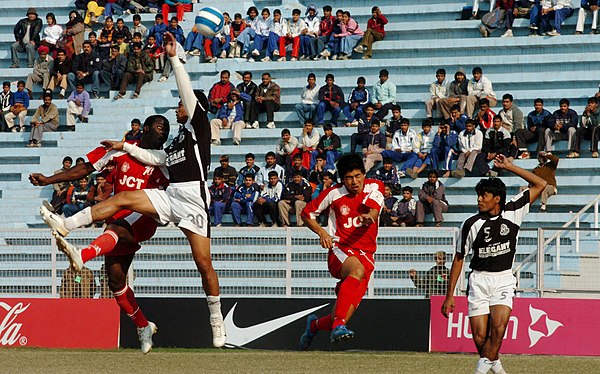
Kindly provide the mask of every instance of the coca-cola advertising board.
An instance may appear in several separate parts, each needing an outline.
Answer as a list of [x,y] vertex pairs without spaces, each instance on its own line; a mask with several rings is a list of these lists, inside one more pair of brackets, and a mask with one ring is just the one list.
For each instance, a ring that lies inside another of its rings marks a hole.
[[13,298],[11,299],[0,299],[0,347],[32,347],[57,348],[110,349],[118,348],[119,336],[120,311],[113,299],[29,299]]
[[[569,355],[592,356],[600,355],[600,319],[595,318],[600,307],[600,300],[586,299],[515,298],[511,315],[501,349],[501,353]],[[430,350],[436,352],[475,352],[475,347],[473,342],[467,314],[467,302],[466,297],[455,297],[456,308],[447,320],[440,312],[444,297],[440,296],[431,296],[431,306]]]

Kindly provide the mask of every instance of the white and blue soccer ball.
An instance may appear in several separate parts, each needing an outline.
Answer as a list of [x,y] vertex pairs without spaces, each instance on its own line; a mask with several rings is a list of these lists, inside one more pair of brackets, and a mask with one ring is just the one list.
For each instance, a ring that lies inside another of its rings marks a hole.
[[224,24],[224,17],[222,13],[219,9],[212,7],[205,7],[200,10],[195,18],[195,24],[198,32],[205,36],[210,37],[214,36],[221,30]]

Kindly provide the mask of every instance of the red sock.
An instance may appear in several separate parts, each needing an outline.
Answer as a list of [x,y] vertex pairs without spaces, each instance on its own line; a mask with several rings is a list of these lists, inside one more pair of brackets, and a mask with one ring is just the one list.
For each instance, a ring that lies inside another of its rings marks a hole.
[[114,231],[108,230],[98,237],[87,247],[82,249],[81,252],[82,258],[84,263],[98,256],[109,252],[113,250],[116,245],[118,241],[118,235]]
[[331,331],[332,329],[332,318],[331,314],[329,314],[325,316],[311,322],[311,324],[310,329],[312,333],[315,333],[320,330],[327,331]]
[[332,328],[336,328],[338,326],[346,324],[345,318],[346,318],[348,311],[355,301],[357,292],[361,283],[359,280],[349,275],[342,283],[339,289],[336,306],[334,313],[334,318]]
[[145,327],[148,325],[148,321],[137,304],[135,298],[133,291],[128,287],[130,286],[125,286],[123,289],[114,293],[115,299],[121,310],[127,314],[138,328]]

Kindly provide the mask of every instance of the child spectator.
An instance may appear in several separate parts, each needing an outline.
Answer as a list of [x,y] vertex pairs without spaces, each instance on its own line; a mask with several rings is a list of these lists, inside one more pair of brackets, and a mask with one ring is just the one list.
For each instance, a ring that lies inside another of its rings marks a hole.
[[271,219],[272,227],[279,227],[281,224],[279,214],[278,204],[285,188],[279,178],[279,175],[277,171],[270,171],[268,174],[268,182],[262,190],[261,195],[254,204],[254,210],[260,227],[266,227],[266,214],[268,213]]
[[443,214],[448,211],[448,202],[445,196],[445,187],[438,179],[438,175],[435,169],[428,174],[428,181],[423,184],[418,194],[418,200],[416,204],[416,227],[422,227],[423,225],[426,213],[433,213],[436,227],[440,227],[444,219]]
[[[7,127],[13,132],[25,132],[25,121],[27,114],[27,110],[29,106],[29,96],[25,90],[25,82],[21,80],[17,82],[17,90],[12,96],[10,103],[10,108],[8,112],[4,117]],[[15,118],[19,118],[19,128],[15,127]]]
[[[511,142],[511,135],[502,125],[502,120],[500,116],[495,116],[493,120],[493,126],[485,132],[482,149],[482,152],[486,157],[487,162],[494,160],[498,154],[502,154],[507,157],[511,155],[509,153]],[[487,176],[494,177],[498,176],[497,170],[490,170]]]
[[286,33],[283,39],[280,38],[280,59],[277,61],[283,62],[286,58],[286,44],[292,44],[292,48],[291,61],[297,61],[300,53],[300,36],[302,33],[302,31],[306,29],[306,25],[303,19],[299,18],[301,13],[299,9],[293,9],[292,14],[292,19],[287,21]]
[[40,42],[40,46],[44,46],[48,48],[50,53],[54,57],[56,56],[55,51],[57,47],[57,42],[62,36],[63,30],[62,26],[58,25],[56,21],[55,15],[53,13],[49,13],[46,15],[47,25],[43,28],[42,38]]
[[371,130],[371,124],[375,122],[380,123],[380,121],[374,114],[374,108],[373,104],[369,103],[365,105],[365,113],[361,116],[357,122],[357,132],[351,135],[351,143],[350,152],[355,153],[357,145],[361,145],[365,144],[365,137]]
[[370,59],[372,56],[372,45],[374,42],[383,40],[385,37],[385,33],[384,26],[389,22],[376,5],[371,9],[372,17],[368,20],[367,25],[367,29],[363,37],[362,43],[353,50],[359,53],[364,53],[363,59]]
[[9,81],[3,81],[3,88],[1,93],[0,91],[0,132],[8,131],[8,128],[6,124],[5,115],[9,113],[11,105],[11,101],[13,100],[13,94],[10,89],[11,85]]
[[470,174],[474,169],[475,163],[482,149],[483,143],[483,134],[478,128],[477,130],[475,121],[471,119],[467,121],[465,130],[460,133],[458,137],[458,150],[459,154],[456,169],[451,174],[453,177],[460,178],[464,177],[468,171]]
[[323,176],[328,172],[335,176],[335,169],[326,169],[326,156],[322,154],[317,154],[315,158],[315,165],[311,170],[308,179],[312,186],[314,187],[323,182]]
[[321,155],[325,156],[326,160],[326,165],[325,165],[327,169],[335,169],[335,162],[341,155],[341,141],[338,135],[334,133],[331,125],[327,124],[323,126],[324,135],[320,139],[315,150],[313,151],[311,163],[311,169],[315,163],[315,158],[317,155]]
[[343,10],[339,9],[336,12],[336,16],[332,24],[332,31],[326,43],[325,47],[320,54],[323,58],[328,59],[330,55],[332,60],[336,60],[340,52],[341,44],[341,39],[339,36],[335,36],[342,32],[343,16]]
[[493,120],[496,115],[489,107],[489,101],[486,97],[479,100],[479,110],[474,119],[478,121],[480,130],[484,133],[493,126]]
[[145,42],[147,36],[148,30],[141,22],[141,16],[138,14],[134,14],[133,17],[133,26],[131,30],[132,34],[139,33],[140,33],[142,40],[142,42]]
[[318,37],[314,39],[312,45],[313,47],[311,51],[313,60],[317,60],[328,43],[332,33],[333,33],[333,26],[336,19],[332,14],[332,7],[326,4],[323,8],[324,17],[321,17],[319,25]]
[[164,20],[163,15],[159,14],[158,13],[155,17],[155,22],[154,26],[150,28],[148,35],[150,36],[154,36],[156,42],[158,46],[162,46],[163,44],[163,38],[165,31],[166,33],[167,26],[164,22]]
[[325,111],[331,111],[330,125],[337,127],[337,120],[341,111],[341,108],[344,102],[344,95],[342,89],[338,86],[334,84],[334,74],[327,74],[325,80],[326,84],[319,89],[319,104],[317,110],[317,122],[320,127],[324,124],[324,117]]
[[[438,69],[436,72],[436,81],[430,84],[430,99],[425,102],[426,114],[428,118],[433,118],[433,110],[438,109],[438,101],[447,97],[448,92],[448,84],[446,81],[446,73],[445,69]],[[443,116],[442,110],[438,110],[441,116]]]
[[241,55],[241,47],[238,41],[239,35],[243,32],[246,27],[246,23],[242,20],[242,16],[239,12],[234,15],[234,20],[230,26],[230,47],[229,58],[239,58]]
[[405,173],[415,180],[420,173],[432,164],[432,158],[430,154],[433,146],[435,134],[431,130],[433,124],[431,119],[425,119],[422,123],[422,131],[417,135],[418,147],[417,155],[418,157],[412,169],[407,169]]
[[379,80],[373,88],[372,93],[372,101],[377,111],[376,116],[382,121],[387,115],[389,111],[396,103],[396,85],[389,81],[389,73],[387,69],[382,69],[379,73]]
[[392,108],[392,117],[386,121],[386,129],[385,133],[386,137],[387,145],[391,145],[393,138],[394,134],[401,128],[401,123],[404,118],[402,117],[401,113],[401,109],[399,105],[393,105]]
[[227,185],[231,187],[235,187],[238,175],[237,174],[236,169],[229,165],[229,155],[220,155],[220,166],[215,168],[215,174],[218,173],[221,175],[224,181]]
[[450,125],[451,129],[459,133],[465,129],[466,123],[469,119],[465,114],[461,114],[459,105],[453,105],[450,109],[450,117],[445,121]]
[[106,177],[103,173],[99,173],[95,175],[95,183],[90,189],[89,195],[91,196],[91,201],[87,201],[89,205],[93,205],[109,198],[112,193],[113,189],[112,184],[107,182]]
[[387,222],[393,226],[406,227],[415,226],[416,222],[416,206],[417,202],[413,197],[413,188],[409,186],[404,186],[402,189],[402,199],[397,201],[393,207],[390,213],[390,221]]
[[[238,177],[236,181],[236,185],[239,186],[244,183],[244,179],[246,175],[251,175],[256,176],[260,170],[260,167],[255,164],[255,155],[252,153],[247,153],[245,156],[245,161],[246,165],[239,170]],[[253,177],[253,182],[255,179]]]
[[232,139],[234,145],[240,145],[241,141],[241,136],[242,130],[245,126],[243,119],[244,114],[242,105],[240,101],[240,95],[238,89],[233,89],[228,96],[227,103],[221,107],[216,117],[210,121],[211,129],[211,138],[212,144],[217,146],[221,144],[221,140],[220,129],[231,129]]
[[149,35],[147,39],[147,43],[145,47],[144,46],[144,51],[148,54],[154,63],[154,71],[158,72],[163,70],[163,48],[156,43],[156,39],[154,35]]
[[121,34],[125,36],[125,42],[129,44],[132,40],[132,34],[128,27],[124,24],[124,20],[122,18],[118,18],[116,23],[115,32],[116,33]]
[[282,51],[284,56],[277,60],[282,62],[286,60],[285,55],[285,37],[287,33],[287,21],[281,17],[281,12],[279,9],[275,9],[273,13],[273,18],[270,22],[269,30],[268,43],[265,57],[260,61],[267,62],[274,60],[274,56],[280,56]]
[[[260,195],[259,187],[255,183],[255,174],[248,173],[243,178],[243,183],[238,186],[234,194],[233,201],[231,205],[233,220],[236,227],[240,227],[242,223],[241,216],[242,211],[246,213],[246,224],[248,227],[252,227],[254,222],[254,205]],[[240,176],[242,175],[240,170]]]
[[399,194],[401,186],[400,178],[404,176],[404,173],[398,171],[394,165],[392,160],[388,158],[383,158],[383,166],[379,168],[373,173],[372,178],[382,181],[386,185],[392,186],[391,187],[393,194]]
[[[349,11],[344,11],[343,15],[342,32],[336,35],[341,38],[340,54],[338,58],[345,60],[350,59],[352,55],[353,48],[357,45],[364,35],[364,31],[361,30],[358,24],[351,16]],[[335,33],[333,37],[336,37]]]
[[215,170],[212,184],[209,188],[211,199],[210,212],[214,217],[213,226],[218,227],[222,226],[222,218],[229,203],[231,198],[231,187],[224,182],[224,177],[221,172]]
[[122,141],[137,141],[141,140],[143,133],[141,129],[141,123],[139,119],[138,118],[134,118],[131,122],[131,130],[127,131],[124,135]]
[[69,217],[80,211],[84,209],[85,205],[92,202],[93,197],[89,194],[91,186],[88,183],[88,177],[84,177],[79,179],[75,185],[70,187],[67,193],[66,199],[67,203],[63,207],[63,212],[65,217]]
[[[271,22],[269,18],[270,16],[270,12],[268,8],[264,8],[261,13],[262,18],[258,18],[252,27],[255,33],[254,40],[254,48],[250,54],[254,57],[258,57],[261,53],[263,49],[267,44],[270,31]],[[249,60],[252,57],[248,57]]]
[[451,164],[453,157],[452,149],[456,148],[458,140],[458,135],[455,131],[451,129],[449,123],[441,123],[438,128],[437,134],[435,134],[431,150],[432,167],[436,172],[439,168],[439,162],[443,160],[444,164],[443,168],[446,172],[445,177],[450,177]]
[[[114,36],[115,40],[117,41],[113,44],[119,47],[119,53],[123,55],[128,56],[129,54],[129,45],[126,41],[126,35],[122,33],[116,32]],[[105,60],[105,58],[102,59]]]
[[91,109],[91,102],[89,94],[84,88],[84,84],[78,82],[76,88],[67,99],[67,106],[66,119],[67,125],[73,130],[76,123],[76,117],[83,123],[88,123],[88,115]]
[[302,211],[311,199],[312,192],[312,188],[308,181],[305,180],[300,171],[295,171],[291,182],[287,184],[280,201],[278,203],[279,216],[283,227],[291,226],[289,216],[291,213],[295,213],[296,217],[297,226],[300,227],[304,226],[301,216]]
[[[112,45],[113,45],[111,41],[108,40],[108,35],[105,33],[101,33],[100,36],[100,40],[96,42],[96,46],[92,48],[94,52],[96,52],[98,55],[101,61],[104,61],[108,59],[110,54],[110,49]],[[119,47],[119,54],[121,49]]]
[[370,126],[370,131],[365,137],[363,141],[362,148],[363,158],[365,165],[365,169],[367,173],[373,166],[377,162],[383,161],[382,160],[381,152],[386,149],[386,138],[384,134],[380,132],[380,123],[378,120],[372,122]]
[[175,38],[178,43],[182,44],[184,43],[185,37],[183,29],[179,26],[177,17],[172,17],[170,20],[169,24],[166,28],[166,32],[170,32]]
[[301,125],[303,125],[307,118],[313,120],[317,112],[319,101],[318,95],[320,90],[316,83],[316,77],[314,73],[309,73],[307,79],[308,85],[304,87],[301,96],[301,102],[295,105],[295,111],[299,120]]
[[315,46],[316,41],[319,34],[319,28],[320,20],[318,16],[318,12],[316,6],[310,4],[307,8],[305,14],[306,18],[304,20],[306,27],[302,31],[300,35],[300,51],[301,53],[300,60],[304,60],[311,59],[316,55]]
[[335,178],[334,176],[331,172],[327,171],[321,176],[322,181],[318,184],[316,188],[315,188],[311,198],[314,199],[318,197],[321,192],[335,185]]
[[230,48],[230,42],[231,38],[230,33],[230,27],[231,21],[228,13],[224,12],[223,14],[224,18],[224,24],[221,30],[212,38],[211,49],[212,55],[213,57],[210,62],[216,62],[216,57],[223,58],[227,58],[227,52]]
[[[362,116],[365,105],[370,102],[369,91],[365,87],[366,83],[366,79],[363,77],[359,77],[357,80],[357,87],[353,88],[348,97],[347,104],[343,109],[343,111],[348,121],[345,126],[358,126],[358,121]],[[354,114],[351,112],[354,111]]]
[[285,168],[289,168],[291,166],[292,156],[295,152],[297,148],[298,144],[298,140],[296,138],[291,136],[289,129],[283,129],[281,132],[281,136],[276,146],[277,163]]
[[384,193],[383,195],[384,199],[380,216],[380,220],[379,224],[381,227],[388,226],[392,226],[392,220],[391,218],[394,213],[393,208],[397,202],[397,198],[392,195],[391,185],[384,185]]
[[310,174],[309,170],[302,165],[302,156],[297,152],[293,157],[292,163],[285,172],[286,178],[285,183],[286,185],[292,181],[295,172],[300,172],[303,178],[307,180],[309,179],[309,174]]

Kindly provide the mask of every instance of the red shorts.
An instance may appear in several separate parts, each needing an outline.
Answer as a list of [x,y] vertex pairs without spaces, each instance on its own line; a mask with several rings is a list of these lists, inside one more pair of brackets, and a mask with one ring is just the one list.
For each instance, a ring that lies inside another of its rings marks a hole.
[[[360,261],[364,268],[365,273],[360,285],[361,293],[361,299],[366,292],[371,275],[374,270],[374,263],[373,254],[367,253],[361,250],[349,249],[342,249],[335,247],[328,252],[328,266],[330,274],[336,278],[341,280],[341,270],[343,262],[349,257],[355,257]],[[335,290],[336,295],[337,295],[342,281],[340,280],[337,284]]]
[[106,221],[109,224],[117,220],[122,220],[128,223],[130,227],[126,227],[133,236],[134,240],[134,243],[122,243],[118,242],[114,249],[109,253],[105,254],[105,256],[121,256],[133,254],[141,248],[140,243],[150,239],[155,233],[159,223],[152,217],[128,210],[124,210],[111,217],[111,219]]

